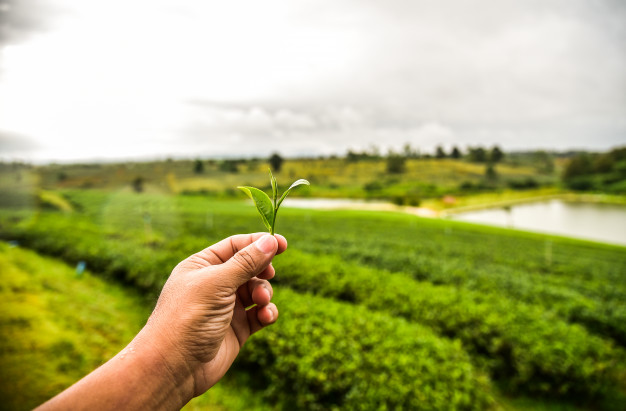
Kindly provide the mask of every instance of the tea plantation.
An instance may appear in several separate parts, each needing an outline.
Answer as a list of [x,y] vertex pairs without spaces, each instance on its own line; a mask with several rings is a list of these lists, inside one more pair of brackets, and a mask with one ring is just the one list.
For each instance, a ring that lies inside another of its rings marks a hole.
[[[307,409],[479,409],[506,407],[518,398],[534,398],[531,409],[547,404],[594,409],[618,409],[626,402],[626,248],[397,214],[378,212],[294,210],[285,208],[280,211],[276,229],[291,243],[287,252],[276,258],[275,301],[282,313],[279,322],[250,339],[232,372],[250,379],[246,387],[275,407]],[[227,201],[198,196],[170,196],[144,193],[68,190],[36,196],[13,196],[0,210],[0,238],[73,263],[84,261],[91,271],[139,290],[152,302],[175,264],[190,254],[232,234],[264,230],[254,207],[243,201]]]

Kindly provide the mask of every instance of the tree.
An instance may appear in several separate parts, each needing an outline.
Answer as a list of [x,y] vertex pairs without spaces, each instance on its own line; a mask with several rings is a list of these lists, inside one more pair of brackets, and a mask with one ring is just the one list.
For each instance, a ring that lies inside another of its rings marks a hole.
[[273,170],[278,173],[281,170],[284,160],[278,153],[274,153],[269,157],[269,162]]
[[572,179],[578,177],[587,177],[593,173],[593,167],[591,158],[588,154],[584,153],[572,158],[568,163],[565,168],[563,175],[563,179],[566,180]]
[[441,159],[446,158],[446,154],[442,147],[441,146],[437,146],[436,149],[436,158]]
[[138,193],[139,193],[143,192],[144,188],[144,181],[143,177],[139,176],[132,181],[132,186],[134,191]]
[[468,150],[469,154],[469,160],[472,162],[479,162],[483,163],[487,161],[487,155],[486,150],[482,147],[478,147],[474,148],[470,146]]
[[451,153],[451,157],[455,159],[459,159],[462,156],[460,150],[457,148],[459,147],[454,146]]
[[545,151],[540,150],[534,152],[532,158],[533,163],[538,167],[539,172],[546,174],[552,174],[554,171],[554,161],[552,155]]
[[491,151],[489,156],[489,160],[494,163],[498,163],[499,162],[504,158],[504,154],[502,150],[496,145],[491,149]]
[[204,166],[203,162],[199,159],[196,159],[194,163],[194,165],[193,169],[195,174],[202,174],[204,171]]
[[411,147],[410,143],[405,143],[403,147],[403,153],[406,158],[418,158],[419,156],[419,150],[412,147]]
[[594,188],[593,163],[590,155],[586,153],[582,153],[572,158],[566,166],[563,173],[563,182],[570,188],[576,190],[589,190]]
[[498,176],[495,167],[494,163],[489,162],[486,166],[485,172],[485,176],[486,178],[489,182],[493,182],[497,180]]
[[393,174],[400,174],[406,172],[406,158],[401,155],[393,153],[391,153],[387,156],[386,165],[386,169],[388,173]]
[[239,162],[240,161],[233,159],[227,159],[222,161],[219,165],[219,170],[222,171],[232,173],[238,173],[239,169],[238,170]]

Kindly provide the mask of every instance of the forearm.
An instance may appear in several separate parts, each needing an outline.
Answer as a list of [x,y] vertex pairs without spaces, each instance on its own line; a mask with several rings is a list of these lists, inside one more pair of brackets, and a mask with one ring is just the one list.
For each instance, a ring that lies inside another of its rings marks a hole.
[[38,410],[106,410],[147,409],[178,410],[193,397],[194,387],[193,378],[183,363],[169,360],[150,342],[143,331],[127,347],[106,363],[63,392],[42,405]]

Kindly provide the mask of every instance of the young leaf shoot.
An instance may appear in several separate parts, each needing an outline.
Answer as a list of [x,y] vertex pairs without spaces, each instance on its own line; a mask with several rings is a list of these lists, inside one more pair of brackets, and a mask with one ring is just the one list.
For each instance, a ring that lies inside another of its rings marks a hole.
[[278,200],[278,193],[277,182],[270,169],[269,172],[272,189],[272,199],[263,191],[254,187],[246,186],[238,186],[254,203],[268,231],[273,235],[275,234],[275,226],[277,211],[284,200],[292,189],[300,185],[311,185],[306,179],[300,179],[296,181],[284,192],[282,196]]

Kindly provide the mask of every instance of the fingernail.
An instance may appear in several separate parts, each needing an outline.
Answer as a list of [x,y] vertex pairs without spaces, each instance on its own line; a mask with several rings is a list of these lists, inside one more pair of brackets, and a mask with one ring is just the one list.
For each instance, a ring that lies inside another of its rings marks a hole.
[[272,310],[268,308],[268,310],[270,313],[270,320],[269,320],[270,322],[274,320],[274,314]]
[[270,235],[265,235],[259,239],[255,242],[255,244],[257,248],[258,249],[265,254],[269,254],[275,250],[276,240]]

